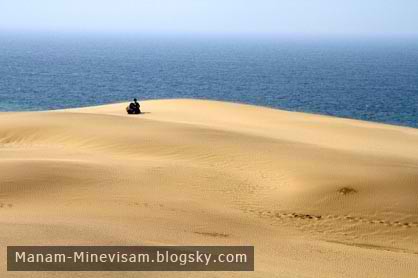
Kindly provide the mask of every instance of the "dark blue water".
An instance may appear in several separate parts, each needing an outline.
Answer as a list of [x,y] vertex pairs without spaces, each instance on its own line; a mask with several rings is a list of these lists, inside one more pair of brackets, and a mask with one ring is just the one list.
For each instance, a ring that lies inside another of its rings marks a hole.
[[167,38],[123,36],[116,37],[82,36],[22,35],[2,34],[0,38],[0,111],[38,110],[86,106],[123,101],[136,97],[141,99],[176,98],[200,98],[233,101],[273,107],[289,110],[308,112],[418,127],[418,39],[362,39],[323,39],[319,40],[252,38]]

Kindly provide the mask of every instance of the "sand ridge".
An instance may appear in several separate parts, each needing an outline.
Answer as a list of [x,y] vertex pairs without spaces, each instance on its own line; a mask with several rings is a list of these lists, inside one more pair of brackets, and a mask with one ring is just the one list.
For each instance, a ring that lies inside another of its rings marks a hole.
[[[233,274],[217,273],[139,273],[127,273],[126,276],[231,277],[371,277],[415,277],[418,266],[418,129],[300,113],[226,102],[187,100],[154,100],[141,102],[144,115],[128,116],[124,110],[126,103],[65,110],[0,114],[0,224],[1,260],[4,256],[6,245],[78,244],[129,245],[144,244],[163,245],[192,244],[215,245],[250,244],[256,246],[256,273]],[[121,273],[79,274],[84,277],[120,277]],[[50,275],[34,273],[40,277]]]

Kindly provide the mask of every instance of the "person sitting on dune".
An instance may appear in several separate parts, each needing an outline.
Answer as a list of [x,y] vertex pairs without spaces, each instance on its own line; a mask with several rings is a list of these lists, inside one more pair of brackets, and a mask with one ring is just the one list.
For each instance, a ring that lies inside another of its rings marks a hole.
[[140,105],[137,100],[138,99],[134,98],[134,102],[130,103],[126,108],[128,114],[141,114]]

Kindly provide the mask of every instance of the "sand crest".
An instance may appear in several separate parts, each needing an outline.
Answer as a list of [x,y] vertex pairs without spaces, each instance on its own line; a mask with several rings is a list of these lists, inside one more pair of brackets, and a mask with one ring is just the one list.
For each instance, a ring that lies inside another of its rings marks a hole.
[[[57,111],[14,113],[0,113],[0,261],[5,262],[6,245],[254,245],[256,249],[256,271],[252,273],[62,273],[58,276],[79,277],[117,277],[121,276],[190,277],[415,277],[418,272],[418,129],[263,108],[254,106],[203,100],[156,100],[141,102],[144,115],[130,116],[123,111],[127,103]],[[21,277],[23,273],[7,273],[3,262],[0,267],[0,276]],[[31,273],[31,277],[56,277],[56,273]]]

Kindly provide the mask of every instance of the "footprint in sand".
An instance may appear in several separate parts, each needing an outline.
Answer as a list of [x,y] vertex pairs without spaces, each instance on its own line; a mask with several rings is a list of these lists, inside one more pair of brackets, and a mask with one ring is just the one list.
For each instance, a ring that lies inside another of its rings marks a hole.
[[205,236],[216,237],[225,238],[230,236],[230,235],[225,233],[209,232],[195,232],[197,231],[193,232],[193,233]]
[[351,187],[343,187],[339,189],[336,191],[340,194],[345,195],[356,193],[358,192],[357,190]]
[[13,204],[8,203],[10,204],[0,203],[0,208],[12,208],[13,206]]

